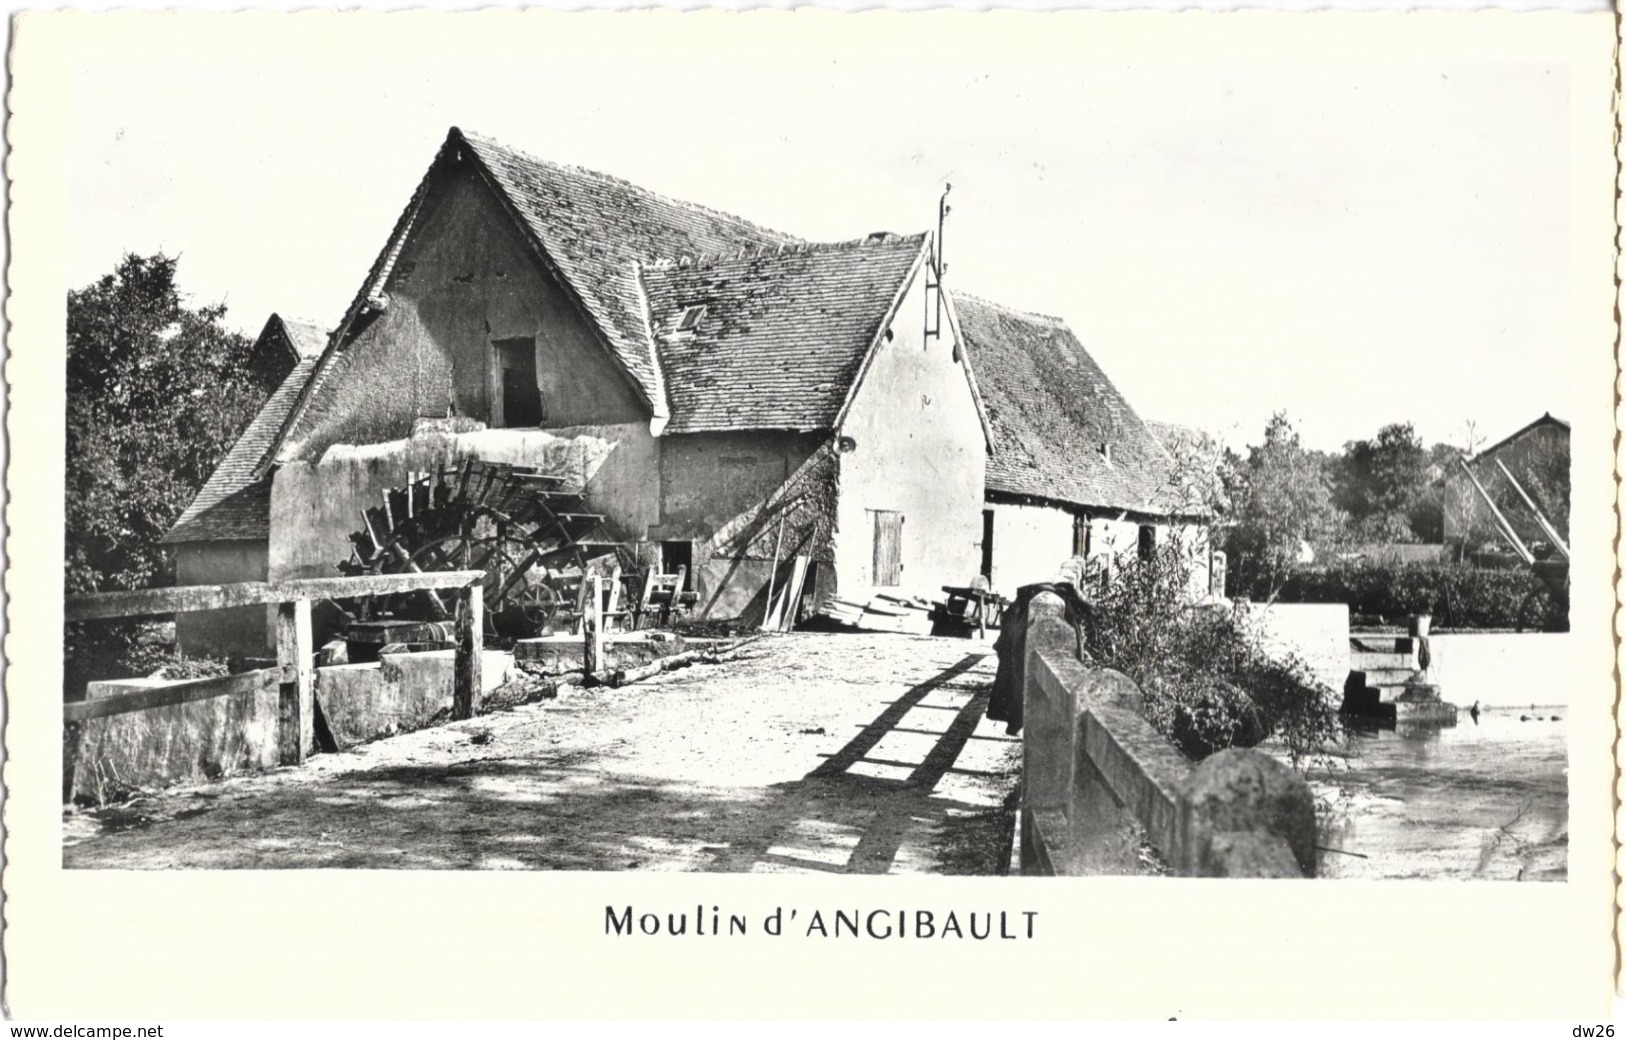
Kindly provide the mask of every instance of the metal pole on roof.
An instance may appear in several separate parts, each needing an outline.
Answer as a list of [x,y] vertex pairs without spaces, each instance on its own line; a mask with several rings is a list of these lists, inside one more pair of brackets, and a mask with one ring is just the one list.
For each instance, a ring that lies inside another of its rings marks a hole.
[[943,322],[943,279],[946,268],[943,245],[946,220],[951,208],[946,200],[951,189],[951,183],[945,183],[945,188],[939,200],[939,218],[936,239],[934,244],[935,290],[935,322],[932,332],[940,338]]

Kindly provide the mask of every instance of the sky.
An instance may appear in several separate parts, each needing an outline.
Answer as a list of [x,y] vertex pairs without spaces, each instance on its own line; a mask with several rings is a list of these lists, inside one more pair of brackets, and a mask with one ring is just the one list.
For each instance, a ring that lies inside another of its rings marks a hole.
[[942,186],[953,183],[945,246],[951,288],[1065,319],[1143,417],[1207,428],[1234,444],[1257,441],[1271,413],[1285,409],[1310,446],[1331,449],[1397,421],[1412,421],[1426,442],[1461,442],[1468,419],[1491,441],[1549,411],[1567,419],[1582,402],[1567,355],[1612,344],[1578,342],[1574,311],[1596,271],[1577,271],[1574,187],[1576,80],[1558,48],[1532,44],[1526,50],[1429,45],[1403,16],[1354,24],[1328,18],[1259,22],[1133,21],[1111,16],[928,23],[919,17],[659,16],[512,16],[498,26],[464,19],[406,35],[399,17],[314,22],[311,15],[218,16],[125,48],[116,17],[89,21],[61,82],[70,287],[90,283],[127,252],[178,254],[181,286],[198,303],[225,301],[229,324],[253,335],[270,313],[336,323],[451,125],[477,131],[547,159],[577,163],[817,241],[933,228]]

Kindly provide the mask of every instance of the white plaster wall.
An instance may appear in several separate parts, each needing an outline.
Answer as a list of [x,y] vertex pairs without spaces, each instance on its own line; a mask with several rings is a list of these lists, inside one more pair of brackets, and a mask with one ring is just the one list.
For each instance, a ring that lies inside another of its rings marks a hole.
[[1573,691],[1563,678],[1574,674],[1570,663],[1576,646],[1571,633],[1454,633],[1431,637],[1429,680],[1439,686],[1442,698],[1464,709],[1476,701],[1491,707],[1519,708],[1569,704]]
[[1244,612],[1244,626],[1257,633],[1265,649],[1281,657],[1294,654],[1303,659],[1316,679],[1338,694],[1342,692],[1349,673],[1349,611],[1345,604],[1253,604],[1240,607]]
[[1074,520],[1071,514],[1054,507],[1008,503],[988,503],[994,514],[993,544],[991,584],[994,590],[1004,596],[1013,597],[1017,589],[1024,585],[1054,580],[1063,562],[1073,554],[1074,536]]
[[[860,600],[877,591],[903,592],[940,599],[942,585],[968,585],[980,571],[981,516],[986,464],[986,442],[964,368],[954,357],[953,335],[945,319],[940,338],[924,336],[928,300],[923,266],[905,295],[892,326],[893,340],[881,343],[838,435],[852,437],[857,448],[839,456],[839,497],[833,547],[839,595]],[[897,588],[876,590],[872,583],[873,510],[891,510],[904,514],[901,550],[903,571]]]
[[[1073,514],[1059,507],[1001,502],[987,505],[994,510],[993,589],[1009,597],[1022,585],[1053,580],[1061,563],[1073,555],[1075,540]],[[1094,516],[1089,521],[1089,558],[1108,558],[1120,566],[1138,558],[1140,523],[1130,520]],[[1208,531],[1199,524],[1156,524],[1158,546],[1164,545],[1175,538],[1184,550],[1191,569],[1190,592],[1194,599],[1208,594],[1210,560]]]

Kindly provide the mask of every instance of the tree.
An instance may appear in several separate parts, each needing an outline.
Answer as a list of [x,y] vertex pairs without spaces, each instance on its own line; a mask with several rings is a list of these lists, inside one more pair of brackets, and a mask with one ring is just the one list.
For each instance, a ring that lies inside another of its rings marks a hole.
[[[1347,444],[1334,489],[1334,502],[1348,513],[1360,536],[1369,541],[1414,541],[1419,538],[1411,520],[1423,504],[1430,482],[1430,457],[1410,422],[1382,426],[1374,440],[1358,440]],[[1427,524],[1425,509],[1421,516],[1423,527]]]
[[148,257],[126,255],[113,272],[67,296],[65,587],[68,593],[147,587],[173,580],[168,561],[158,542],[202,485],[271,389],[248,371],[250,340],[223,327],[224,305],[188,308],[175,285],[177,259],[158,254]]
[[1276,413],[1267,424],[1263,444],[1251,447],[1235,488],[1233,519],[1226,543],[1236,590],[1260,598],[1270,598],[1281,586],[1305,545],[1324,547],[1334,541],[1341,522],[1320,464],[1305,449],[1285,413]]

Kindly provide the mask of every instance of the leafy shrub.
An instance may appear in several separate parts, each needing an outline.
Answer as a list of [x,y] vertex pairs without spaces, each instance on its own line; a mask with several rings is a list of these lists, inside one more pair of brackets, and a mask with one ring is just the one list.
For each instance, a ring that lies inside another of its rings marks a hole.
[[1343,737],[1333,691],[1316,681],[1301,658],[1266,655],[1253,617],[1245,605],[1194,604],[1189,600],[1190,570],[1186,554],[1176,542],[1164,546],[1151,559],[1130,563],[1089,591],[1095,607],[1089,628],[1088,649],[1096,663],[1122,671],[1138,684],[1144,696],[1143,714],[1155,729],[1193,760],[1224,748],[1254,746],[1272,735],[1279,738],[1295,766],[1300,766]]
[[1363,562],[1297,570],[1288,578],[1277,599],[1282,602],[1319,603],[1347,603],[1352,613],[1396,622],[1413,614],[1432,614],[1435,627],[1567,630],[1566,611],[1535,574],[1525,568],[1488,569],[1456,564],[1390,564]]
[[77,700],[83,698],[86,684],[92,681],[145,677],[179,680],[222,676],[229,672],[225,661],[204,657],[188,657],[171,641],[159,637],[150,623],[127,621],[100,621],[65,625],[64,682],[64,700]]

